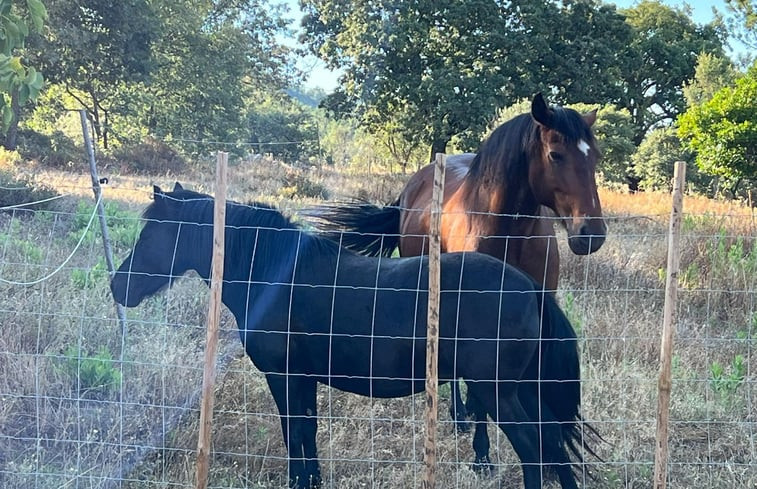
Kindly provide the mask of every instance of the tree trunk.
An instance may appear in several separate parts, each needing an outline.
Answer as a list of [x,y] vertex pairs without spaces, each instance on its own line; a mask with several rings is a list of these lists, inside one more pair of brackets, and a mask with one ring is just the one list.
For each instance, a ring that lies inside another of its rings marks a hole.
[[433,141],[431,146],[430,163],[434,161],[437,153],[446,153],[446,148],[451,138],[448,136],[437,136]]
[[109,128],[108,123],[108,112],[104,109],[103,108],[104,118],[103,139],[103,149],[107,150],[108,148],[108,132]]
[[4,148],[10,151],[13,151],[17,149],[18,129],[21,108],[19,104],[19,93],[18,89],[14,89],[11,94],[11,108],[13,115],[3,143]]

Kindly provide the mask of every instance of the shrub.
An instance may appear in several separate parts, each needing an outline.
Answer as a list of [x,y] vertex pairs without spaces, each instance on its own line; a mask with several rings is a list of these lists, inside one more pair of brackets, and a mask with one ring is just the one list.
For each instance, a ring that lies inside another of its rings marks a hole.
[[17,206],[22,204],[33,203],[29,205],[25,205],[23,209],[36,210],[41,210],[52,209],[55,205],[55,201],[50,201],[49,199],[58,195],[56,191],[50,187],[33,181],[24,177],[17,176],[10,171],[0,170],[0,211],[10,206]]
[[180,173],[186,170],[186,161],[179,153],[163,141],[148,137],[140,143],[133,146],[126,146],[116,149],[113,153],[114,158],[126,164],[127,169],[136,173],[156,175],[170,173]]
[[286,198],[302,197],[313,198],[328,199],[329,195],[326,186],[321,183],[312,180],[300,171],[292,169],[288,170],[284,178],[283,186],[279,190],[279,196]]
[[74,140],[61,131],[56,130],[49,135],[43,134],[30,130],[21,130],[19,133],[19,152],[24,159],[36,161],[40,164],[50,168],[61,169],[67,169],[73,167],[73,162],[81,160],[84,156],[84,150],[76,145]]
[[79,347],[71,346],[64,353],[65,358],[64,369],[75,381],[80,393],[90,391],[105,393],[119,388],[122,380],[122,375],[120,371],[115,365],[115,360],[106,346],[101,346],[95,355],[83,354]]

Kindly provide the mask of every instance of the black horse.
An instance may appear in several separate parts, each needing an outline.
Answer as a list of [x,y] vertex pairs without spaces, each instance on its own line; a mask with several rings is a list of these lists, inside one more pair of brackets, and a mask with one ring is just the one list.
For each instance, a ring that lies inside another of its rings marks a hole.
[[[364,257],[300,229],[273,208],[259,204],[248,206],[229,202],[226,208],[227,223],[222,301],[235,316],[246,352],[258,369],[264,374],[279,411],[285,445],[288,449],[290,485],[297,488],[317,487],[322,483],[316,447],[317,410],[316,393],[318,382],[352,393],[379,398],[405,397],[424,390],[426,318],[428,292],[427,257],[396,258]],[[440,382],[463,377],[485,416],[489,415],[506,434],[521,461],[525,488],[540,488],[547,468],[555,470],[563,488],[577,488],[575,469],[579,471],[585,444],[581,434],[579,365],[575,332],[553,298],[537,291],[535,283],[519,271],[490,256],[477,253],[449,253],[442,256],[439,361]],[[132,253],[123,262],[110,284],[114,299],[131,308],[172,283],[175,278],[192,269],[208,282],[211,268],[213,197],[183,189],[178,183],[171,193],[154,187],[154,202],[144,211],[145,224]],[[488,439],[474,438],[475,464],[488,463]]]

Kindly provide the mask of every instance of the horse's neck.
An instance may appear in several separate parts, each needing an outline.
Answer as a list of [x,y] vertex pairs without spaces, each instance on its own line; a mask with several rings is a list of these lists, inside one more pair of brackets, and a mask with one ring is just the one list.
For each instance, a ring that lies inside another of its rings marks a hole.
[[477,212],[473,216],[474,220],[490,221],[492,218],[499,222],[496,227],[501,231],[507,232],[522,228],[532,217],[540,215],[540,206],[530,186],[527,177],[521,180],[508,182],[505,175],[500,175],[495,178],[468,178],[458,191],[467,195],[464,200],[465,210]]

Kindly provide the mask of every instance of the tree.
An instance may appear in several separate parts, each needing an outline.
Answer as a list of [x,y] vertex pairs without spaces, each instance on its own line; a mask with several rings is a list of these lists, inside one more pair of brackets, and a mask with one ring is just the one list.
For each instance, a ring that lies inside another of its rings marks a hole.
[[123,0],[116,2],[109,0],[57,0],[49,5],[49,22],[45,33],[33,45],[37,61],[53,83],[60,83],[78,100],[91,116],[96,136],[107,149],[110,109],[117,91],[126,83],[144,82],[148,80],[152,64],[151,50],[157,27],[154,13],[148,0]]
[[684,146],[679,138],[675,127],[669,126],[651,131],[645,138],[632,158],[634,171],[639,180],[639,187],[643,190],[657,190],[670,192],[672,188],[674,165],[679,160],[685,161],[687,165],[686,180],[688,187],[693,190],[712,195],[713,177],[699,172],[694,161],[694,154]]
[[684,98],[688,107],[701,104],[712,98],[717,91],[727,86],[732,86],[740,74],[729,59],[725,57],[720,57],[707,53],[702,53],[698,56],[695,73],[693,78],[684,84],[683,91]]
[[43,76],[32,66],[25,66],[19,53],[24,47],[31,28],[40,32],[47,17],[47,10],[40,0],[26,0],[23,4],[9,0],[0,0],[0,111],[2,132],[5,136],[3,144],[6,149],[15,149],[20,110],[28,101],[36,99],[43,85]]
[[632,49],[633,29],[617,11],[615,5],[606,5],[593,1],[570,0],[558,2],[560,8],[544,21],[560,27],[547,30],[548,48],[539,52],[542,72],[538,78],[546,83],[552,93],[551,99],[562,104],[581,103],[617,103],[622,99],[625,89],[623,76],[638,65],[636,52]]
[[479,135],[496,109],[541,90],[554,94],[553,100],[564,102],[607,100],[619,97],[622,87],[616,78],[630,40],[630,29],[612,6],[601,6],[592,1],[487,2],[482,0],[469,2],[418,0],[397,6],[392,2],[349,2],[315,0],[303,1],[306,12],[304,41],[331,66],[345,68],[341,90],[325,104],[340,110],[355,110],[367,126],[377,133],[384,126],[402,128],[404,140],[411,141],[420,139],[431,145],[431,155],[443,151],[454,135],[462,149],[473,149],[479,142]]
[[303,41],[332,68],[343,68],[342,89],[335,96],[337,102],[325,104],[341,109],[353,109],[371,131],[376,132],[385,126],[399,127],[406,141],[420,140],[430,145],[430,153],[444,152],[453,135],[467,135],[468,140],[479,135],[496,109],[523,97],[533,95],[541,85],[534,77],[540,71],[531,68],[540,62],[534,46],[546,53],[544,14],[552,6],[550,1],[508,2],[438,0],[415,0],[399,4],[386,0],[349,2],[345,0],[302,0],[305,13]]
[[736,83],[734,87],[726,87],[717,92],[709,101],[692,107],[679,118],[679,135],[690,149],[696,153],[696,163],[702,172],[728,178],[732,183],[731,192],[735,194],[742,180],[757,178],[757,64],[755,64]]
[[318,119],[314,109],[309,108],[287,95],[275,94],[256,99],[251,105],[247,117],[247,124],[250,133],[249,140],[253,143],[253,149],[261,153],[270,153],[288,162],[293,163],[318,156],[319,144],[319,136]]
[[[753,50],[757,48],[757,3],[753,0],[725,0],[727,11],[731,14],[727,20],[731,33],[740,41]],[[754,60],[754,56],[752,53],[749,60],[750,62]]]
[[634,139],[636,145],[640,144],[649,130],[662,124],[670,124],[685,108],[682,88],[685,82],[694,77],[698,54],[705,52],[723,57],[723,41],[725,34],[716,22],[701,26],[694,24],[688,10],[668,7],[656,0],[644,0],[635,7],[621,11],[634,31],[632,46],[639,63],[629,65],[629,71],[623,75],[626,85],[626,92],[620,103],[631,115],[636,128]]
[[255,104],[280,92],[295,81],[297,75],[291,68],[292,50],[283,45],[282,40],[288,33],[282,7],[269,5],[267,1],[237,0],[222,2],[212,2],[205,0],[162,0],[153,2],[156,15],[161,27],[153,50],[154,68],[152,78],[144,90],[142,120],[152,134],[163,139],[172,139],[186,151],[206,151],[209,147],[203,141],[251,141],[249,118],[256,114]]

